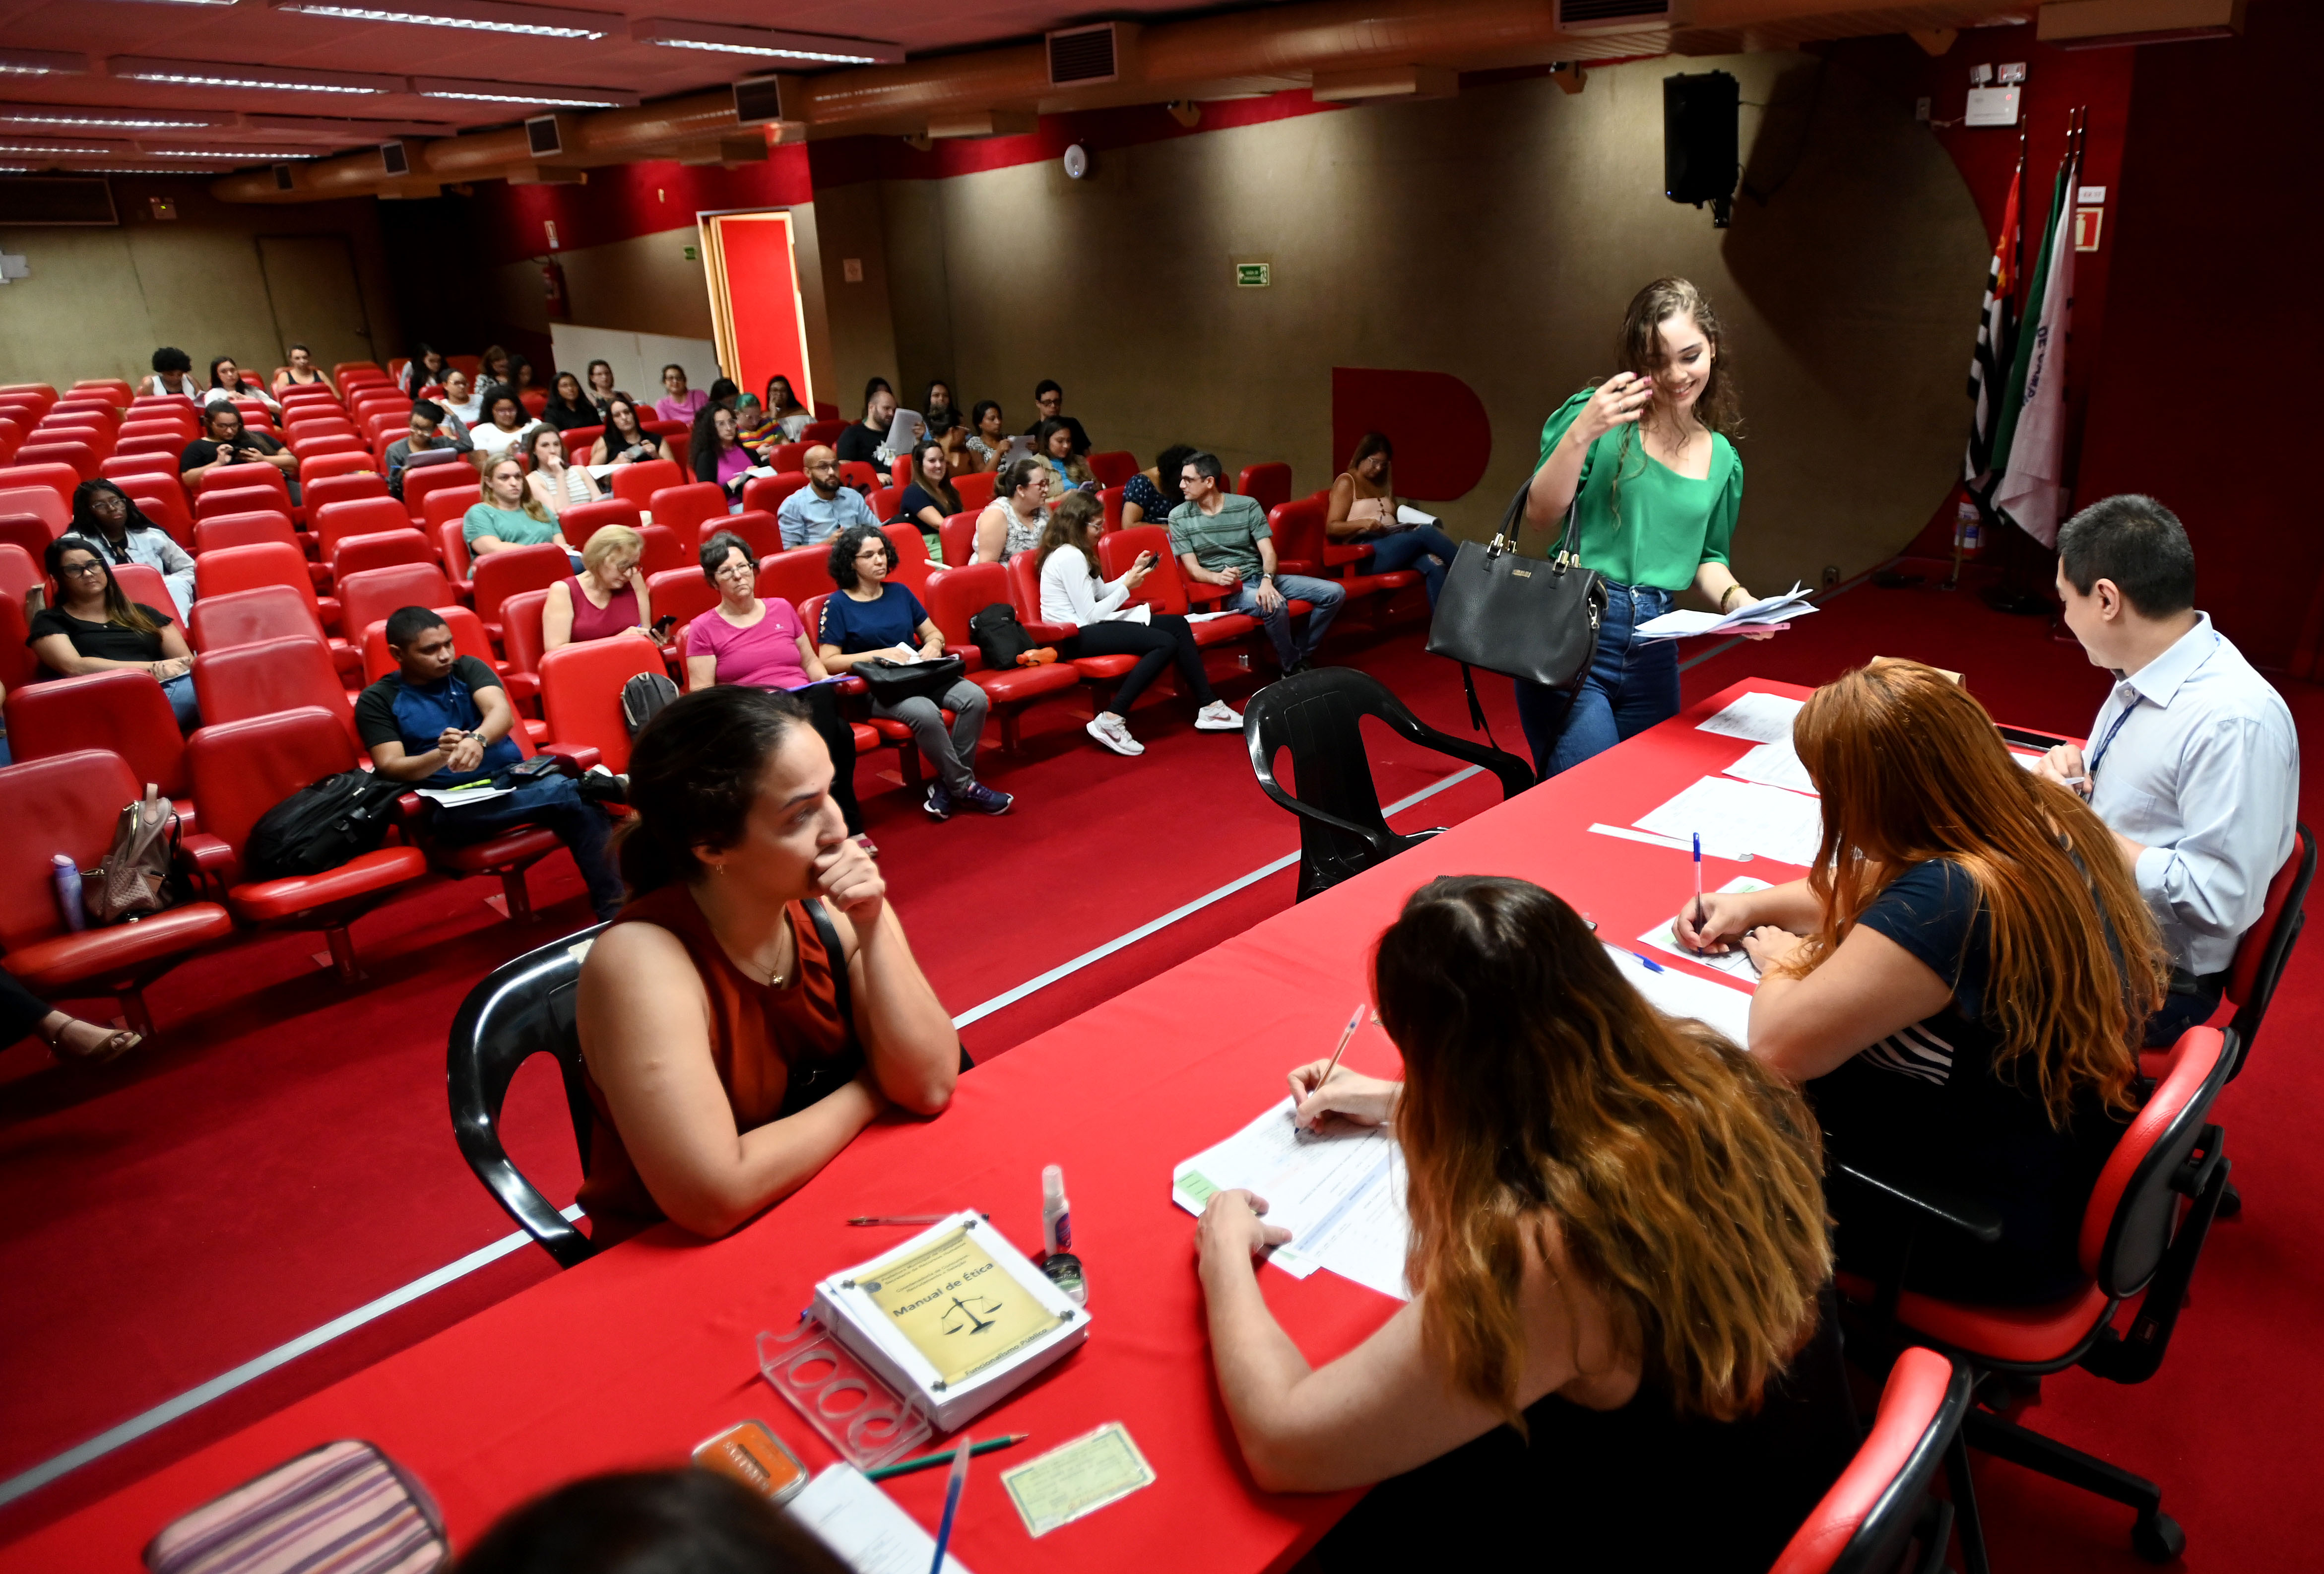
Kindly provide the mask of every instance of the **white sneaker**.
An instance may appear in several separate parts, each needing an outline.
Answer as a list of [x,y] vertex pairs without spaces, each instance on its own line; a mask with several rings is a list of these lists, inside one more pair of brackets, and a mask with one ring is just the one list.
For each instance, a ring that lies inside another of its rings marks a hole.
[[1124,723],[1120,718],[1111,713],[1102,713],[1085,726],[1084,731],[1098,743],[1120,755],[1134,756],[1144,753],[1143,745],[1130,735]]
[[1244,725],[1242,716],[1230,708],[1222,701],[1214,701],[1202,708],[1194,721],[1195,729],[1203,731],[1240,731]]

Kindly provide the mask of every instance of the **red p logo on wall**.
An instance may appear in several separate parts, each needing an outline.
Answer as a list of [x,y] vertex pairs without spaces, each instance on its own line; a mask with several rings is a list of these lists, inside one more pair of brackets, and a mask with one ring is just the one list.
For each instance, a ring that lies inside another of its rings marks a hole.
[[1333,369],[1333,466],[1336,474],[1366,432],[1379,431],[1395,446],[1394,483],[1398,494],[1423,500],[1449,501],[1464,495],[1482,478],[1491,455],[1491,425],[1480,398],[1461,378],[1439,372],[1338,367]]

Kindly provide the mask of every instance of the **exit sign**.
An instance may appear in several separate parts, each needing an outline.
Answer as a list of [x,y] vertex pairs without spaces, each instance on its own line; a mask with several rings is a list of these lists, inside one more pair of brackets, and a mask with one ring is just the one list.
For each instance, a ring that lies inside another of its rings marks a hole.
[[1271,264],[1263,263],[1244,263],[1235,264],[1235,282],[1240,288],[1259,288],[1271,286]]

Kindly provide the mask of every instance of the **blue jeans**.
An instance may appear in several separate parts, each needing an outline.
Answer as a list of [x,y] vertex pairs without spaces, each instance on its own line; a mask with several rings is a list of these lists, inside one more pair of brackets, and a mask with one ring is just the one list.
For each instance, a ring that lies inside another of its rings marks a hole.
[[1516,681],[1517,707],[1539,773],[1545,781],[1677,714],[1682,703],[1674,640],[1633,641],[1632,627],[1671,610],[1674,593],[1655,588],[1627,586],[1607,580],[1608,604],[1591,670],[1571,699],[1554,690],[1522,680]]
[[162,682],[162,691],[171,707],[181,734],[189,733],[201,726],[193,678],[189,672]]
[[[1257,580],[1244,580],[1219,604],[1222,609],[1241,612],[1259,619],[1274,644],[1280,666],[1286,668],[1307,661],[1320,643],[1345,597],[1345,589],[1334,581],[1301,576],[1277,574],[1273,583],[1285,598],[1271,616],[1261,614],[1257,604]],[[1309,602],[1312,607],[1302,639],[1295,645],[1290,631],[1288,604],[1292,598]]]
[[567,845],[586,885],[591,906],[600,919],[611,919],[623,904],[623,884],[610,850],[610,823],[603,810],[582,799],[574,780],[558,773],[519,783],[512,792],[482,804],[447,810],[439,806],[432,819],[431,832],[447,846],[473,843],[527,823],[551,830]]
[[1372,547],[1372,560],[1365,572],[1384,573],[1416,568],[1425,577],[1428,601],[1433,608],[1437,600],[1450,564],[1457,552],[1457,545],[1434,526],[1424,525],[1389,534],[1374,541],[1357,542]]

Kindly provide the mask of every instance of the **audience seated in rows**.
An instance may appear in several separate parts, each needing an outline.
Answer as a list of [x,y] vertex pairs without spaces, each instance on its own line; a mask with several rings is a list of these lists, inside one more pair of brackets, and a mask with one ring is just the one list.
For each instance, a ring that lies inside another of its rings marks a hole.
[[776,511],[782,543],[786,549],[816,544],[834,539],[841,531],[856,526],[876,527],[879,523],[862,495],[842,483],[838,468],[840,461],[831,448],[820,444],[808,448],[801,460],[809,485],[789,493]]
[[547,423],[536,422],[526,411],[517,392],[512,385],[501,384],[489,387],[479,402],[483,418],[471,425],[472,460],[481,466],[505,453],[522,453],[527,440],[535,427]]
[[180,458],[180,480],[190,494],[210,471],[238,464],[269,465],[283,476],[292,503],[299,501],[298,460],[281,441],[267,433],[246,431],[243,415],[231,403],[221,401],[206,405],[202,414],[205,435],[186,446]]
[[1042,425],[1048,421],[1063,421],[1072,433],[1072,453],[1078,457],[1085,457],[1091,449],[1091,441],[1078,419],[1064,412],[1064,394],[1061,385],[1054,380],[1045,379],[1036,385],[1035,401],[1038,415],[1034,424],[1026,430],[1025,435],[1038,440]]
[[[1346,596],[1337,581],[1296,575],[1277,575],[1275,548],[1265,514],[1254,499],[1223,490],[1222,464],[1214,455],[1198,452],[1184,462],[1179,483],[1185,500],[1169,514],[1169,544],[1188,583],[1221,587],[1226,593],[1221,606],[1260,619],[1286,677],[1306,668]],[[1311,608],[1303,635],[1295,643],[1290,628],[1289,599],[1306,601]]]
[[[1815,1125],[1802,1099],[1758,1060],[1696,1022],[1660,1014],[1626,980],[1582,916],[1542,887],[1516,879],[1458,875],[1423,884],[1376,944],[1371,969],[1378,1019],[1404,1058],[1400,1084],[1310,1062],[1289,1076],[1300,1125],[1394,1124],[1408,1171],[1411,1300],[1349,1354],[1312,1368],[1277,1325],[1255,1274],[1258,1255],[1288,1238],[1248,1190],[1213,1196],[1197,1229],[1197,1264],[1220,1397],[1246,1465],[1262,1490],[1325,1492],[1377,1484],[1312,1554],[1325,1571],[1480,1566],[1533,1544],[1575,1568],[1765,1570],[1852,1455],[1857,1440],[1826,1286],[1831,1270]],[[1685,1482],[1684,1512],[1672,1512],[1672,1482]]]
[[200,403],[207,390],[193,375],[191,359],[184,350],[172,347],[163,347],[156,350],[151,359],[152,375],[146,382],[144,392],[154,396],[183,396]]
[[654,408],[658,419],[690,423],[700,411],[711,402],[709,394],[701,390],[689,388],[687,373],[682,366],[673,363],[663,367],[661,378],[664,394],[656,403]]
[[2238,939],[2259,920],[2273,877],[2289,855],[2296,837],[2299,757],[2296,728],[2282,697],[2194,606],[2195,563],[2185,531],[2172,512],[2149,496],[2130,495],[2102,500],[2074,516],[2060,530],[2056,586],[2065,622],[2096,665],[2114,672],[2117,683],[2089,727],[2090,754],[2070,743],[2050,751],[2043,773],[2083,796],[2109,829],[2160,928],[2170,967],[2166,997],[2147,1025],[2146,1045],[2163,1048],[2209,1016],[2220,1000]]
[[755,594],[756,565],[747,542],[722,530],[702,546],[700,560],[705,578],[720,597],[719,605],[688,623],[683,649],[688,691],[726,683],[786,690],[799,697],[837,768],[830,791],[850,835],[862,835],[863,821],[853,787],[854,741],[852,727],[839,717],[829,672],[811,643],[796,607],[781,597],[761,598]]
[[491,461],[485,466],[483,498],[464,514],[462,536],[473,559],[511,547],[551,543],[563,547],[572,557],[577,572],[581,562],[555,517],[531,492],[530,482],[521,458],[512,454]]
[[[884,660],[910,664],[944,654],[944,634],[909,588],[889,579],[899,562],[897,548],[875,523],[852,524],[841,532],[831,548],[830,574],[839,591],[825,600],[816,651],[826,669],[843,674],[867,662]],[[928,790],[922,807],[931,818],[942,821],[958,808],[995,815],[1008,812],[1014,797],[983,785],[973,773],[974,755],[990,708],[985,690],[963,676],[936,695],[915,695],[892,702],[872,697],[872,714],[904,723],[939,778]],[[952,710],[954,719],[947,728],[942,711]]]
[[899,403],[885,378],[875,377],[866,388],[862,418],[851,425],[837,439],[837,458],[840,462],[863,462],[883,469],[892,458],[886,444]]
[[566,1483],[505,1514],[459,1558],[454,1574],[850,1574],[849,1569],[810,1531],[758,1493],[715,1472],[696,1468],[598,1476]]
[[1053,494],[1062,496],[1065,491],[1078,487],[1094,488],[1096,484],[1084,457],[1074,449],[1074,428],[1065,421],[1055,418],[1043,421],[1035,434],[1036,457],[1054,473]]
[[591,948],[578,986],[578,1028],[596,1125],[578,1198],[600,1246],[666,1218],[702,1236],[722,1236],[802,1185],[883,1111],[935,1116],[948,1106],[959,1068],[958,1040],[948,1014],[919,970],[872,856],[849,836],[830,792],[839,767],[795,699],[752,686],[720,684],[681,696],[645,724],[632,752],[620,871],[632,899]]
[[195,560],[160,526],[145,517],[129,496],[113,481],[100,478],[83,482],[74,490],[69,533],[88,543],[110,563],[137,562],[152,567],[163,576],[180,616],[189,609],[195,596]]
[[608,403],[605,412],[605,430],[594,445],[588,462],[595,466],[617,465],[652,459],[673,460],[673,454],[664,438],[645,430],[638,406],[624,395],[615,394]]
[[1368,432],[1358,441],[1345,470],[1335,479],[1330,491],[1325,525],[1326,540],[1338,544],[1364,544],[1372,548],[1370,572],[1382,573],[1417,568],[1424,576],[1429,605],[1434,606],[1457,546],[1434,525],[1401,523],[1391,477],[1393,447],[1384,433]]
[[[1921,1237],[1906,1273],[1911,1288],[1992,1305],[2052,1301],[2086,1282],[2077,1246],[2090,1191],[2136,1105],[2137,1043],[2163,992],[2164,960],[2156,927],[2109,832],[2077,794],[2017,764],[1983,707],[1948,676],[1917,662],[1882,661],[1851,671],[1812,695],[1794,725],[1794,749],[1822,799],[1823,844],[1810,877],[1755,893],[1708,894],[1673,924],[1682,944],[1719,953],[1740,945],[1761,971],[1749,1017],[1752,1054],[1806,1090],[1836,1160],[1987,1206],[2005,1222],[2001,1239],[1987,1246],[1950,1231]],[[1858,1188],[1832,1190],[1841,1264],[1878,1273],[1890,1220]]]
[[214,404],[237,398],[255,400],[270,411],[280,412],[280,405],[271,394],[244,380],[239,367],[231,356],[219,356],[211,361],[209,368],[210,385],[201,394],[204,403]]
[[1170,512],[1185,500],[1180,486],[1183,467],[1198,450],[1188,445],[1177,444],[1162,449],[1155,468],[1134,474],[1125,485],[1120,516],[1122,529],[1143,524],[1167,525]]
[[897,500],[896,521],[913,523],[933,537],[945,519],[963,511],[959,495],[950,481],[946,449],[939,440],[927,438],[912,449],[911,479]]
[[273,392],[278,395],[285,389],[294,386],[328,385],[328,379],[314,363],[310,347],[303,344],[293,344],[288,347],[286,366],[278,371],[273,381]]
[[143,671],[160,682],[183,732],[191,732],[200,722],[190,669],[196,658],[180,625],[162,610],[127,599],[101,550],[81,536],[67,534],[51,541],[44,554],[43,564],[59,594],[59,605],[42,608],[30,618],[29,643],[45,668],[62,676],[76,676],[119,669]]
[[779,442],[798,441],[806,426],[814,419],[813,412],[799,402],[788,376],[778,375],[769,378],[763,402],[767,416],[781,431]]
[[998,402],[988,399],[977,402],[972,409],[969,432],[963,444],[968,461],[965,468],[981,471],[994,470],[1010,441],[1006,432],[1003,411]]
[[1037,458],[1013,460],[1000,473],[992,502],[982,512],[975,524],[973,558],[976,562],[1006,562],[1019,552],[1038,550],[1049,522],[1048,502],[1054,470]]
[[[364,690],[354,709],[357,734],[381,775],[442,791],[491,782],[522,760],[522,751],[510,734],[517,715],[489,663],[457,653],[452,631],[440,614],[429,608],[408,606],[388,618],[384,635],[398,669]],[[469,803],[439,803],[429,819],[429,834],[449,846],[474,843],[528,823],[550,829],[569,847],[599,919],[612,918],[622,905],[622,882],[610,853],[611,827],[604,811],[584,797],[574,778],[553,772],[512,782],[512,791]]]
[[689,463],[696,481],[717,484],[726,492],[730,504],[738,498],[749,470],[757,461],[756,456],[740,441],[735,410],[715,401],[706,406],[694,420],[688,448]]
[[522,451],[530,467],[526,475],[529,494],[552,516],[561,516],[567,507],[598,500],[604,493],[585,467],[569,464],[563,432],[544,421],[534,424]]
[[549,586],[542,609],[542,650],[605,638],[634,636],[651,639],[652,618],[650,588],[639,567],[645,548],[641,532],[622,523],[608,523],[592,533],[581,551],[583,567],[573,578]]
[[541,418],[560,432],[575,428],[603,425],[600,410],[587,397],[579,378],[573,372],[558,373]]
[[[466,455],[474,449],[465,424],[446,407],[423,398],[413,403],[407,436],[390,444],[385,451],[388,486],[392,495],[401,498],[406,471],[412,467],[415,457],[423,454]],[[422,463],[444,462],[439,459]]]
[[1055,508],[1038,548],[1041,622],[1075,627],[1078,633],[1056,647],[1062,660],[1128,653],[1139,659],[1117,690],[1111,708],[1099,712],[1084,728],[1093,739],[1119,755],[1142,755],[1144,746],[1130,734],[1126,719],[1139,697],[1166,666],[1175,662],[1185,692],[1198,706],[1194,725],[1198,730],[1240,732],[1243,718],[1215,697],[1185,617],[1158,613],[1128,602],[1155,566],[1154,554],[1141,551],[1130,570],[1109,583],[1101,578],[1097,544],[1103,529],[1102,507],[1092,495],[1075,491]]
[[143,1042],[142,1033],[88,1022],[49,1005],[5,968],[0,967],[0,1045],[12,1045],[27,1037],[38,1036],[59,1058],[88,1066],[100,1066],[114,1060]]

